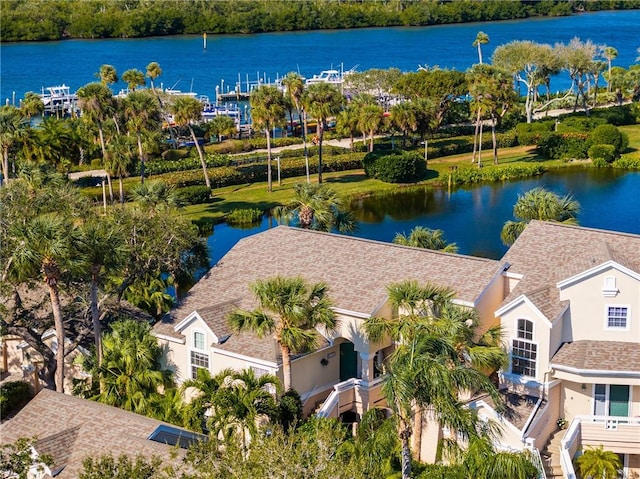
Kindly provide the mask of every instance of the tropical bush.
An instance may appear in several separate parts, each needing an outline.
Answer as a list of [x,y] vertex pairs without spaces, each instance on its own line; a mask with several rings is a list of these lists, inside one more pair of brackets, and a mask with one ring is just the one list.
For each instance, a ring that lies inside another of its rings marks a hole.
[[569,132],[587,132],[592,130],[599,126],[607,123],[607,119],[591,116],[587,117],[583,116],[565,116],[558,119],[558,124],[557,131],[562,133]]
[[186,205],[191,205],[205,203],[210,199],[211,193],[211,189],[203,185],[193,185],[195,186],[190,186],[176,189],[175,191],[176,195],[180,198],[181,202]]
[[594,165],[599,166],[595,160],[604,160],[605,163],[611,163],[615,160],[616,156],[615,148],[613,145],[599,144],[594,144],[589,148],[588,153],[590,159],[594,161]]
[[397,151],[386,154],[367,154],[363,160],[363,166],[367,175],[385,182],[392,183],[411,182],[420,180],[426,175],[426,166],[422,155],[416,152]]
[[510,180],[530,177],[542,175],[547,169],[540,165],[508,165],[506,166],[489,166],[482,168],[468,167],[470,168],[460,168],[448,174],[453,185],[457,185],[484,182],[490,182]]
[[637,103],[631,105],[626,105],[604,108],[593,110],[591,113],[591,118],[602,118],[608,123],[615,126],[630,125],[637,123],[640,118],[635,113],[638,107]]
[[234,210],[226,216],[226,223],[233,225],[238,225],[251,224],[256,223],[260,221],[263,215],[262,211],[258,209],[237,209]]
[[612,125],[605,124],[597,127],[593,130],[589,136],[589,143],[599,145],[610,145],[614,146],[616,156],[626,149],[629,143],[629,139],[627,135],[619,130],[618,128]]
[[0,417],[4,418],[16,411],[26,404],[33,396],[33,392],[31,387],[28,383],[21,381],[11,381],[2,385],[0,389]]
[[634,170],[640,170],[640,157],[622,156],[615,161],[610,165],[615,168]]
[[587,157],[589,145],[587,141],[589,135],[585,133],[575,132],[573,133],[548,133],[542,136],[537,145],[538,152],[542,155],[550,159],[583,159]]
[[523,145],[537,145],[547,133],[552,132],[555,126],[555,120],[547,120],[533,123],[519,123],[515,128],[518,144]]

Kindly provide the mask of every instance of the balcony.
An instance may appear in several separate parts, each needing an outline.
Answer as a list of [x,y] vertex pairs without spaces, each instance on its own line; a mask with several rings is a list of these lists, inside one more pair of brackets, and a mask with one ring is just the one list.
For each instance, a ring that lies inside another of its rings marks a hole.
[[370,382],[360,379],[352,378],[335,385],[332,391],[317,411],[316,415],[320,417],[326,417],[339,418],[341,414],[351,411],[361,414],[374,407],[382,401],[381,388],[383,381],[383,377],[379,377]]
[[565,478],[575,479],[576,476],[572,461],[577,451],[588,446],[603,446],[605,450],[621,454],[636,454],[640,447],[640,418],[619,417],[615,416],[577,416],[572,422],[561,443],[561,463]]

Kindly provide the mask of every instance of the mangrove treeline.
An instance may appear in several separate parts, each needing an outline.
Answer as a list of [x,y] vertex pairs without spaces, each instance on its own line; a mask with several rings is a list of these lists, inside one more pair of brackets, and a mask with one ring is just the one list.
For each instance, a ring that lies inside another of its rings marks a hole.
[[3,0],[0,12],[0,38],[2,42],[56,40],[68,38],[123,38],[204,33],[220,34],[396,26],[413,26],[525,18],[532,16],[550,16],[569,15],[575,12],[615,9],[640,9],[640,0],[577,0],[573,1],[535,0],[508,1],[504,0],[458,0],[448,1],[426,0],[397,0],[375,1],[349,0],[299,0],[204,0],[198,1],[170,0]]

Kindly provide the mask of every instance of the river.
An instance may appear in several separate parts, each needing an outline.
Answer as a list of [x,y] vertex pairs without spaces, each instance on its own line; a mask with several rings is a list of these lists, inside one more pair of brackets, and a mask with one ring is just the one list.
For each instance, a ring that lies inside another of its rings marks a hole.
[[[41,92],[43,87],[65,84],[73,91],[94,80],[101,64],[111,64],[121,73],[133,67],[144,71],[148,63],[156,60],[164,71],[156,82],[185,91],[193,91],[214,98],[216,86],[232,90],[239,77],[242,82],[264,78],[272,80],[291,71],[297,71],[307,77],[332,67],[359,70],[396,67],[404,71],[415,71],[419,65],[437,66],[465,70],[477,61],[477,51],[472,45],[478,32],[483,31],[489,35],[490,42],[482,47],[485,59],[489,59],[496,47],[514,40],[530,40],[542,43],[567,43],[574,37],[617,48],[619,54],[612,65],[627,67],[635,62],[639,42],[640,9],[577,14],[569,17],[561,17],[420,27],[404,27],[235,35],[209,35],[206,51],[200,36],[157,37],[140,39],[68,40],[52,42],[0,43],[1,74],[0,99],[18,102],[27,91]],[[552,81],[552,90],[562,90],[569,86],[568,75],[562,74]],[[115,92],[126,86],[121,82],[113,86]]]

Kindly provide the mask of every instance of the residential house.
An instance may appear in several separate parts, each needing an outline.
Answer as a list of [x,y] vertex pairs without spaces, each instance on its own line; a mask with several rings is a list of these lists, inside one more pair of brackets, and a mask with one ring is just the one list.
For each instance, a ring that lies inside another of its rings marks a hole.
[[[124,453],[132,459],[139,455],[149,460],[155,456],[167,463],[177,465],[183,454],[183,448],[204,437],[157,420],[93,401],[43,389],[16,415],[0,424],[0,443],[10,444],[21,438],[37,438],[32,444],[33,449],[34,465],[29,477],[38,479],[50,477],[64,478],[77,478],[82,470],[82,461],[88,457],[96,459],[105,454],[116,458]],[[42,465],[38,468],[38,457],[48,453],[54,464],[48,467]]]
[[[475,398],[469,403],[483,418],[496,420],[503,428],[500,446],[511,449],[542,448],[556,431],[558,418],[565,418],[570,425],[560,451],[549,461],[565,461],[563,472],[570,477],[571,457],[588,444],[600,444],[622,455],[627,472],[639,470],[640,422],[640,340],[640,236],[533,221],[500,261],[439,252],[281,226],[242,240],[192,288],[183,301],[154,327],[154,333],[165,349],[165,361],[181,381],[194,376],[198,368],[207,368],[213,373],[225,368],[252,369],[258,374],[271,373],[282,377],[278,347],[272,338],[259,339],[251,333],[233,334],[225,317],[236,308],[249,309],[258,306],[248,286],[255,280],[277,276],[301,276],[310,282],[325,281],[341,327],[335,332],[321,331],[325,340],[316,351],[296,357],[292,363],[293,387],[301,393],[306,412],[353,421],[371,407],[384,407],[378,366],[394,347],[390,341],[372,345],[361,331],[365,318],[393,315],[385,289],[389,284],[409,279],[453,289],[457,303],[478,310],[480,332],[501,323],[510,354],[510,366],[500,374],[501,388],[511,408],[508,414],[498,414],[487,399]],[[431,427],[422,438],[421,460],[433,461],[434,443],[447,432]]]

